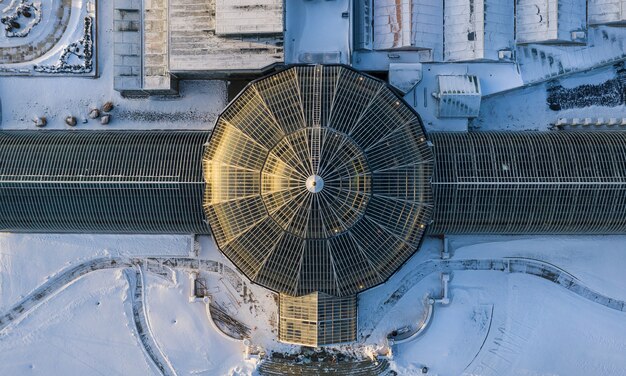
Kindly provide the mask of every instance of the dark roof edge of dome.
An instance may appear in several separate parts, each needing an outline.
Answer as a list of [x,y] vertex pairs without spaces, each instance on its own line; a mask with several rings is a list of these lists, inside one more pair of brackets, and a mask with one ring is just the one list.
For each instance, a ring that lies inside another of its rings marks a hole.
[[213,129],[215,128],[219,119],[227,109],[228,110],[233,103],[238,100],[243,93],[254,84],[258,82],[293,68],[300,67],[311,67],[320,65],[326,67],[341,67],[365,76],[369,79],[382,83],[400,100],[404,102],[406,106],[418,119],[423,134],[425,135],[426,139],[429,139],[421,117],[417,111],[412,106],[408,104],[395,88],[385,81],[379,78],[362,71],[356,69],[349,65],[343,64],[303,64],[291,64],[275,66],[274,71],[250,81],[246,86],[242,88],[238,94],[230,100],[226,106],[218,113],[215,119]]

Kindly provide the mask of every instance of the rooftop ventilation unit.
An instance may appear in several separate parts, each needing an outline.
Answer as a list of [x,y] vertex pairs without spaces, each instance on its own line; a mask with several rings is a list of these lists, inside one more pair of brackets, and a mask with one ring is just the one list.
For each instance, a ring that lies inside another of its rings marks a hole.
[[452,118],[459,117],[476,117],[479,113],[481,101],[481,91],[479,79],[475,76],[465,75],[438,75],[439,91],[432,95],[439,100],[438,117]]

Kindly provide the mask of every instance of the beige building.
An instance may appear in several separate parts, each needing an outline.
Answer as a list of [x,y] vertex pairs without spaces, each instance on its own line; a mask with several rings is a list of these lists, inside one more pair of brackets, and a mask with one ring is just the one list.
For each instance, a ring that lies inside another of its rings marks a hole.
[[283,62],[283,0],[115,0],[115,19],[114,23],[115,41],[115,89],[127,95],[172,94],[177,92],[177,80],[183,78],[209,78],[235,75],[258,74],[275,64]]

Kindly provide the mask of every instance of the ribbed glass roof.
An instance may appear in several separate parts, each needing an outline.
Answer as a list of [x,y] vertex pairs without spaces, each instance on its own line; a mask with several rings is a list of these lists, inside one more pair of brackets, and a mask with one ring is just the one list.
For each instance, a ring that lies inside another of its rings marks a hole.
[[433,160],[418,116],[381,81],[341,66],[296,66],[252,83],[227,108],[219,118],[204,156],[204,171],[206,183],[205,209],[218,246],[252,281],[294,296],[319,291],[338,296],[349,295],[384,281],[416,250],[431,215],[432,201],[430,182]]

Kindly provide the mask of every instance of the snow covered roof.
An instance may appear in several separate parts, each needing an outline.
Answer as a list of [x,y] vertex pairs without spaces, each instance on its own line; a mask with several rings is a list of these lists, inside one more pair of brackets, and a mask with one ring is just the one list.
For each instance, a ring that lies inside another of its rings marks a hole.
[[373,6],[374,24],[374,40],[373,45],[374,49],[396,49],[409,48],[440,49],[443,44],[443,2],[439,0],[414,0],[410,1],[384,0],[374,0]]
[[421,63],[391,63],[389,66],[389,73],[388,80],[389,84],[400,91],[405,94],[414,88],[421,80],[423,75]]
[[498,50],[512,49],[514,42],[514,1],[498,1],[476,0],[472,2],[465,0],[446,0],[445,5],[445,36],[444,59],[450,61],[462,61],[487,59],[498,60]]
[[273,34],[282,33],[283,29],[283,0],[216,0],[216,34],[221,35]]
[[609,24],[626,24],[626,0],[588,0],[588,17],[590,25]]
[[337,296],[351,295],[384,281],[409,257],[417,250],[431,212],[430,178],[432,165],[431,154],[418,116],[383,82],[342,66],[297,66],[259,80],[247,87],[220,116],[204,156],[204,169],[206,184],[205,209],[218,246],[251,280],[279,292],[299,296],[318,291]]
[[[220,73],[236,71],[259,71],[270,65],[283,62],[282,0],[240,0],[236,1],[230,0],[207,1],[203,0],[169,0],[168,27],[168,55],[170,71],[176,74],[200,74],[216,72]],[[252,4],[259,4],[258,8]]]
[[555,43],[580,43],[585,41],[585,35],[580,33],[586,31],[587,13],[587,0],[518,0],[516,9],[517,13],[516,24],[517,27],[516,36],[518,43],[540,43],[544,42]]
[[353,31],[350,16],[351,0],[336,0],[330,1],[324,0],[308,1],[303,0],[299,1],[290,1],[286,3],[285,52],[285,64],[309,64],[313,63],[320,64],[347,64],[351,62],[352,36]]

